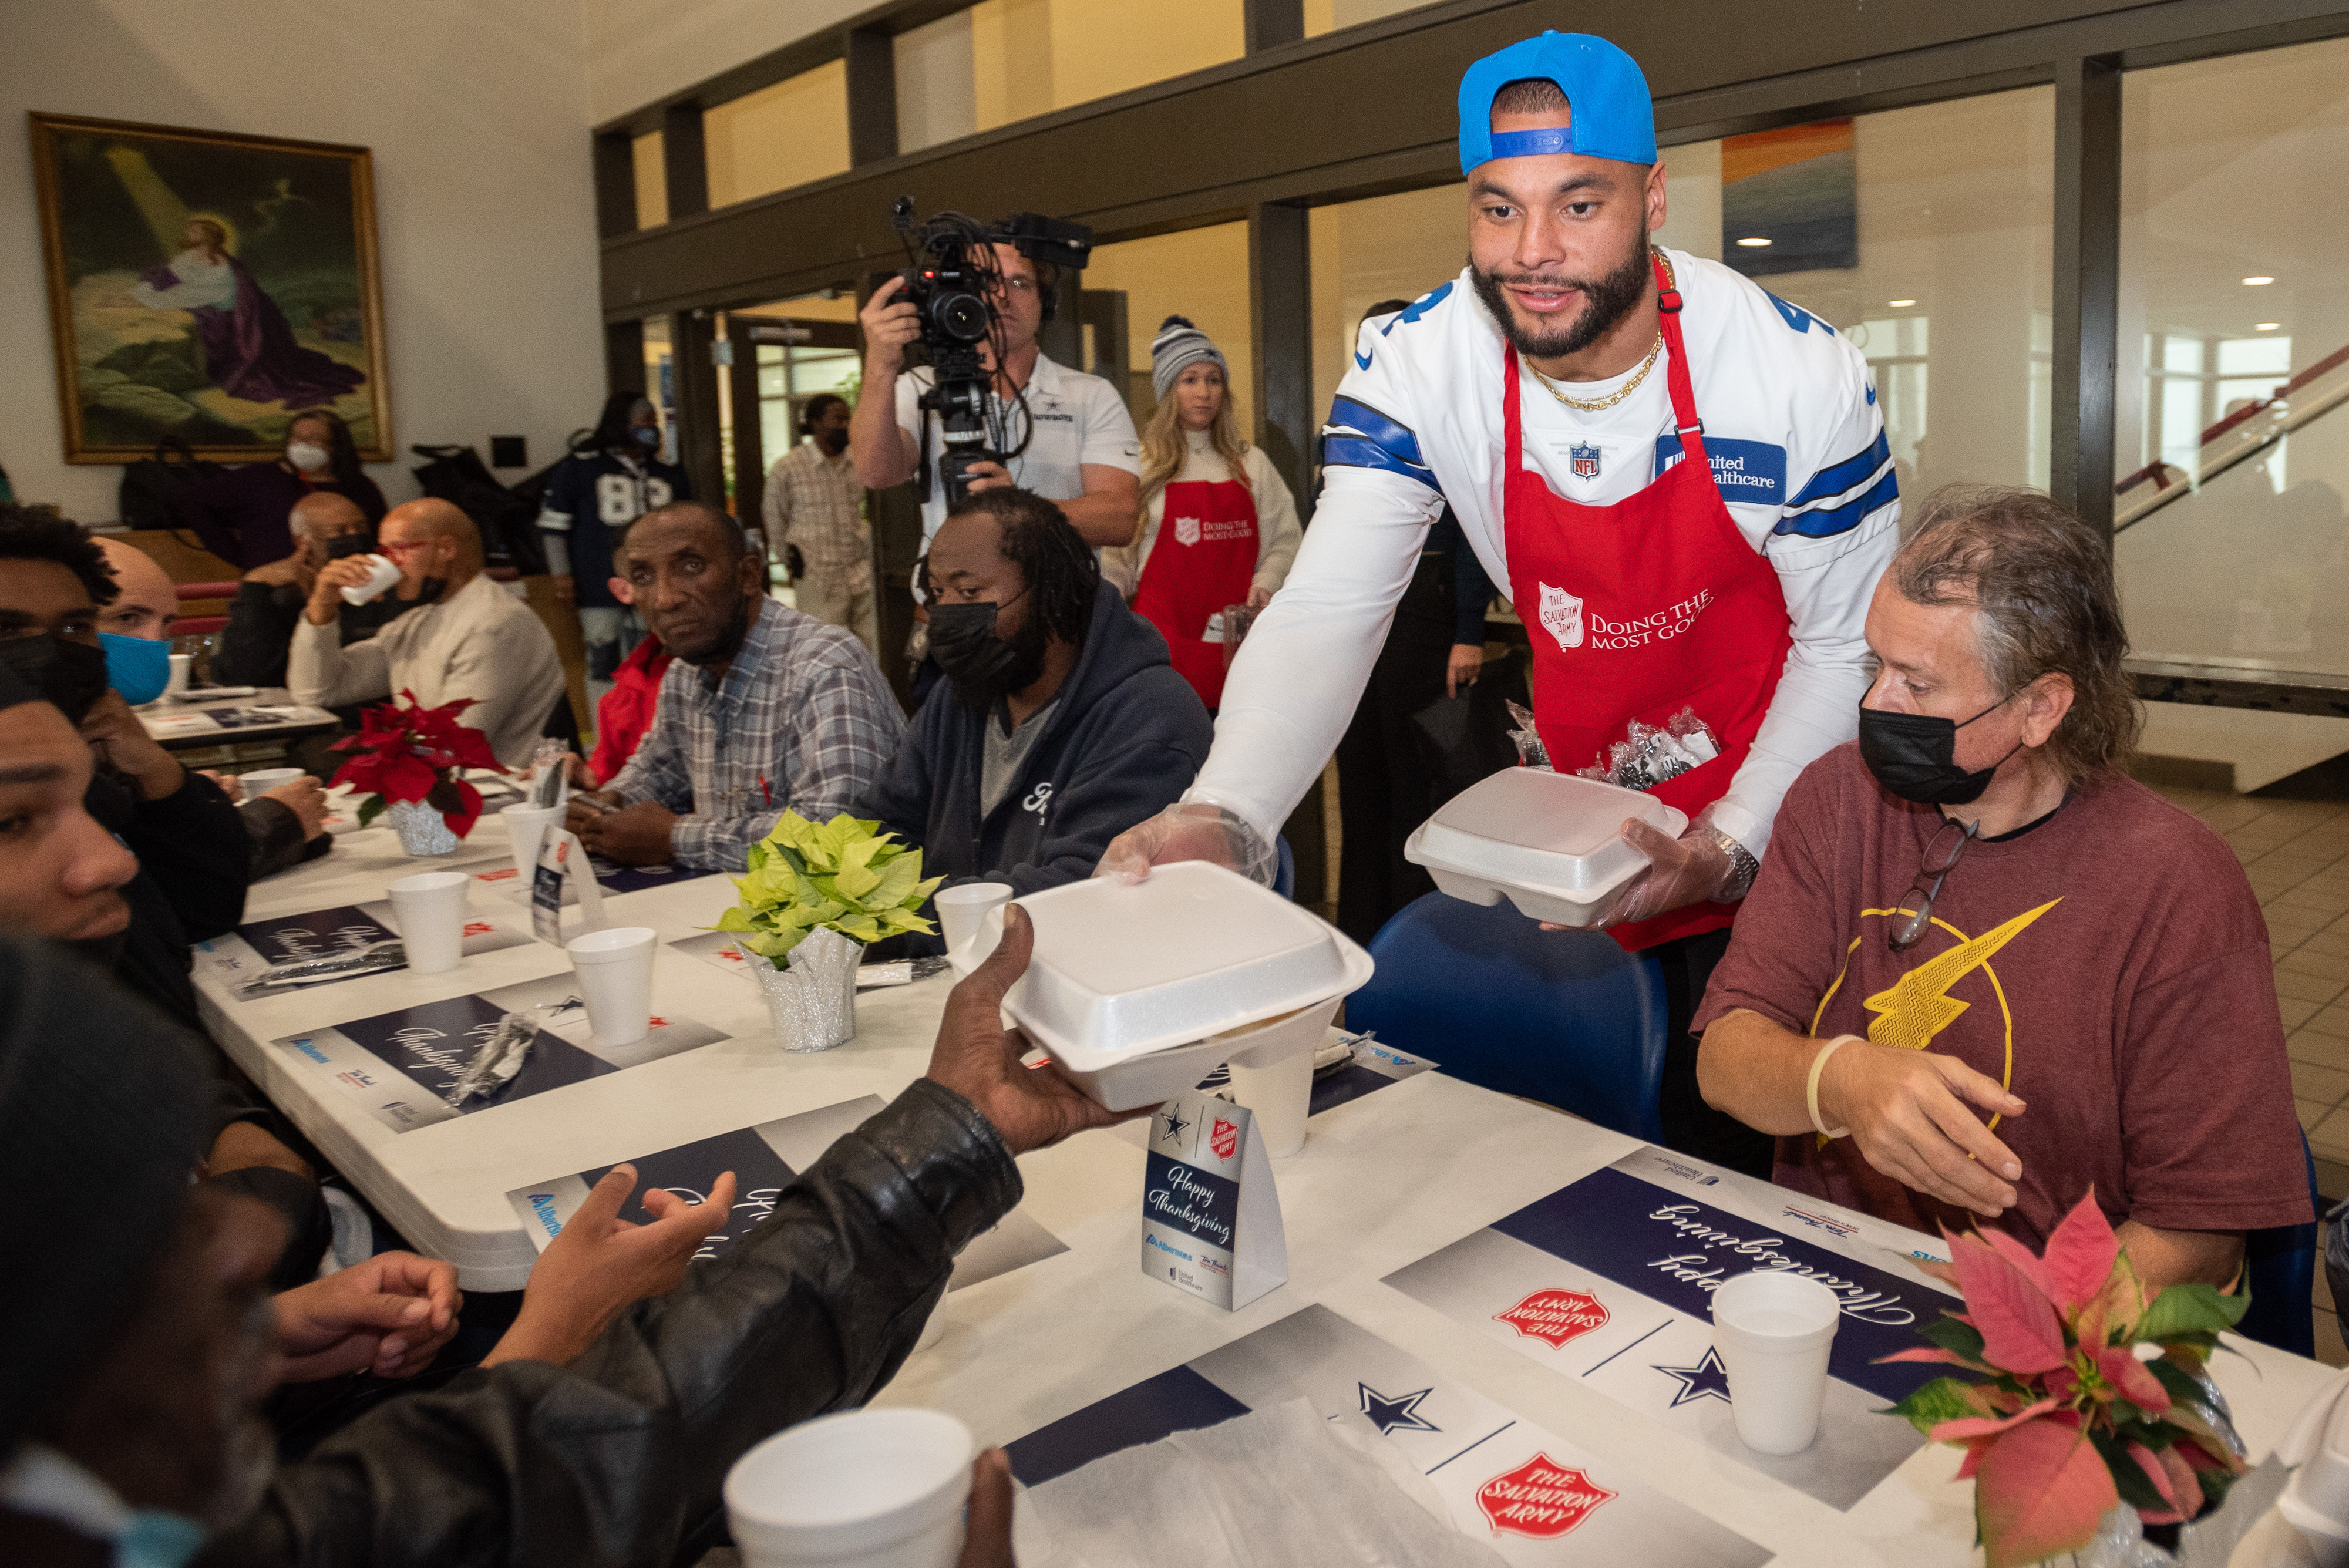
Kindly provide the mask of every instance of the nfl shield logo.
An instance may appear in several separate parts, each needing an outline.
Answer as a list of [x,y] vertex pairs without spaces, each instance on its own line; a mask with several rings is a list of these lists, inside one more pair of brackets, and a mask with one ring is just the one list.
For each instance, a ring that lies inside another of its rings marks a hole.
[[1544,583],[1540,585],[1539,619],[1551,633],[1563,650],[1581,646],[1584,641],[1583,602],[1577,597]]
[[1177,542],[1185,546],[1195,545],[1200,542],[1202,529],[1201,519],[1195,517],[1178,517],[1175,522],[1174,533]]
[[1575,478],[1586,480],[1597,478],[1600,472],[1601,451],[1594,444],[1576,443],[1569,446],[1571,473]]

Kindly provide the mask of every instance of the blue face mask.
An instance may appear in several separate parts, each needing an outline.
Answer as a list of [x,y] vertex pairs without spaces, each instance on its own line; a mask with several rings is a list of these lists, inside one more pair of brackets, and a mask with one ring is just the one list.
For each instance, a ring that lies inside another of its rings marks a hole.
[[166,691],[171,674],[170,659],[171,645],[168,639],[150,639],[101,632],[98,639],[105,656],[109,684],[134,707],[155,700]]
[[0,1473],[0,1501],[22,1512],[47,1518],[91,1539],[111,1543],[114,1568],[181,1568],[202,1550],[208,1532],[199,1521],[165,1511],[131,1509],[106,1482],[64,1454],[41,1445],[27,1443]]
[[647,448],[657,448],[661,444],[662,433],[657,426],[636,426],[632,428],[632,435],[638,444]]

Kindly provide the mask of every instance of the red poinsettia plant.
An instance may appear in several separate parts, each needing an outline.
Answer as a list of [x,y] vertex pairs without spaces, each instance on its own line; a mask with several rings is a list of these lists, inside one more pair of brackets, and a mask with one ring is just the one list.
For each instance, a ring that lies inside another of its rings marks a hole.
[[481,731],[461,724],[457,716],[477,701],[460,698],[433,708],[420,706],[410,690],[402,689],[397,700],[363,710],[361,733],[335,742],[333,749],[360,753],[338,769],[330,784],[368,793],[370,797],[361,807],[357,820],[364,827],[392,803],[421,801],[440,811],[452,834],[463,839],[482,813],[480,791],[460,777],[458,770],[471,766],[505,773]]
[[1892,1407],[1931,1438],[1967,1449],[1958,1478],[1975,1481],[1977,1524],[1989,1568],[2036,1563],[2088,1545],[2104,1513],[2126,1501],[2150,1524],[2182,1522],[2218,1504],[2245,1467],[2221,1432],[2225,1422],[2200,1375],[2220,1333],[2240,1320],[2251,1297],[2197,1282],[2146,1289],[2090,1191],[2050,1235],[2044,1257],[2001,1232],[1951,1236],[1951,1266],[1925,1265],[1961,1291],[1967,1311],[1948,1314],[1920,1331],[1932,1345],[1901,1352],[1886,1360],[1947,1363],[1983,1375],[1985,1382],[1938,1376]]

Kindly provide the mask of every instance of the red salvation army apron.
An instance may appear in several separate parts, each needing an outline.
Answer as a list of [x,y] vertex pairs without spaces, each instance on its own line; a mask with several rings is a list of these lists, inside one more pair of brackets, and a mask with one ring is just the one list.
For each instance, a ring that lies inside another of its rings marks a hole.
[[[1643,489],[1614,505],[1582,505],[1563,499],[1523,462],[1517,356],[1506,350],[1504,523],[1512,597],[1532,643],[1535,722],[1555,767],[1568,774],[1598,761],[1635,719],[1660,727],[1686,706],[1693,709],[1720,742],[1721,754],[1649,792],[1691,816],[1725,794],[1764,718],[1792,644],[1791,627],[1776,573],[1742,535],[1721,497],[1704,450],[1678,317],[1682,304],[1660,255],[1654,258],[1670,395],[1684,457]],[[1726,927],[1735,906],[1704,902],[1609,930],[1629,951]]]
[[1173,667],[1189,681],[1210,711],[1218,708],[1226,667],[1221,643],[1201,640],[1210,617],[1247,599],[1259,557],[1257,517],[1249,489],[1237,481],[1170,483],[1164,489],[1161,524],[1138,584],[1132,607],[1158,628],[1168,641]]

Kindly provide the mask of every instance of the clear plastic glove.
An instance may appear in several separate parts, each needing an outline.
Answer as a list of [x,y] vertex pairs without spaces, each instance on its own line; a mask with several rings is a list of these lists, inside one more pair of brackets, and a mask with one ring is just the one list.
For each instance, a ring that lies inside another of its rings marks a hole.
[[1186,860],[1206,860],[1239,872],[1262,886],[1272,887],[1278,872],[1278,853],[1275,847],[1236,813],[1208,803],[1176,803],[1114,838],[1092,874],[1133,884],[1147,879],[1152,867]]
[[1622,826],[1622,837],[1648,856],[1651,865],[1601,923],[1603,928],[1644,920],[1686,906],[1721,898],[1737,871],[1731,856],[1721,847],[1702,818],[1676,841],[1641,820],[1630,819]]

